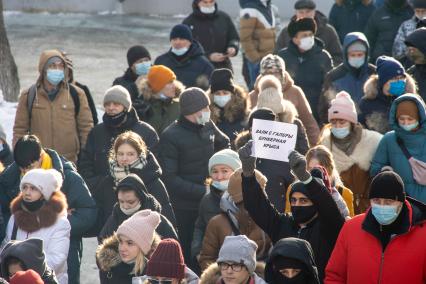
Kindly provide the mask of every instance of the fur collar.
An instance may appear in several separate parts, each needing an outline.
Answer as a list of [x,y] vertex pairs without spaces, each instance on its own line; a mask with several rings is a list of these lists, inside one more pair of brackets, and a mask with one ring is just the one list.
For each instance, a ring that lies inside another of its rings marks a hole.
[[[149,101],[153,98],[157,98],[159,94],[154,93],[150,86],[149,85],[148,81],[146,78],[139,80],[136,81],[136,85],[140,93],[145,101]],[[184,91],[185,87],[180,81],[176,80],[173,81],[176,89],[175,94],[176,92],[175,98],[179,98],[180,94]]]
[[380,133],[371,130],[363,129],[361,140],[355,148],[352,154],[348,156],[335,145],[331,143],[331,131],[329,127],[324,127],[321,137],[320,143],[330,149],[333,155],[334,160],[336,164],[336,169],[338,170],[339,174],[349,169],[356,164],[360,168],[365,171],[369,171],[373,157],[375,153],[382,136]]
[[[371,75],[364,85],[364,98],[367,99],[372,100],[376,99],[379,93],[378,86],[378,75],[374,74],[375,75]],[[417,93],[416,88],[417,90],[415,81],[412,76],[406,73],[407,82],[406,89],[406,93]]]
[[[246,116],[248,111],[247,94],[241,87],[235,85],[235,91],[233,95],[231,95],[231,99],[228,103],[224,108],[224,113],[223,117],[229,122],[232,123],[239,120],[243,120]],[[207,93],[209,97],[211,102],[210,106],[211,114],[211,118],[214,123],[218,123],[221,122],[221,109],[214,104],[214,97],[210,90]]]
[[19,194],[11,203],[11,212],[14,216],[15,222],[18,228],[26,232],[31,233],[39,230],[43,228],[47,228],[55,224],[59,216],[66,213],[67,207],[67,203],[65,195],[62,192],[58,191],[53,193],[51,197],[38,211],[32,212],[27,211],[22,208],[21,204],[23,200],[22,194]]
[[103,241],[101,245],[99,245],[96,251],[96,257],[97,263],[99,267],[102,271],[110,271],[114,267],[121,263],[121,258],[118,251],[119,241],[115,234],[108,238]]
[[[201,276],[200,281],[200,283],[205,284],[217,284],[219,280],[221,275],[219,265],[218,267],[217,263],[212,263],[209,267],[205,269]],[[264,278],[265,263],[261,262],[257,262],[256,265],[255,273],[262,278]]]

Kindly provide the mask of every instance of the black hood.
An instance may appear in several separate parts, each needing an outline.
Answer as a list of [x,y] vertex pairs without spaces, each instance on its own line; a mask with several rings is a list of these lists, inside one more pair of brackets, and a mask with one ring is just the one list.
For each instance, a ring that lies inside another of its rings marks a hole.
[[405,43],[410,46],[412,46],[418,49],[426,56],[426,28],[420,28],[422,29],[418,29],[413,32],[406,38]]
[[272,284],[280,284],[278,283],[274,283],[274,277],[273,262],[275,258],[280,256],[295,259],[300,261],[305,264],[309,271],[310,277],[311,275],[309,284],[318,284],[320,283],[312,249],[308,242],[304,240],[296,238],[285,238],[278,241],[273,248],[266,263],[265,272],[265,282]]
[[43,251],[43,242],[41,239],[32,238],[22,241],[12,241],[7,243],[0,255],[1,271],[2,277],[8,278],[8,267],[6,267],[6,262],[5,260],[9,257],[13,257],[21,260],[27,269],[32,269],[42,276],[46,273],[47,265],[45,259],[45,255]]

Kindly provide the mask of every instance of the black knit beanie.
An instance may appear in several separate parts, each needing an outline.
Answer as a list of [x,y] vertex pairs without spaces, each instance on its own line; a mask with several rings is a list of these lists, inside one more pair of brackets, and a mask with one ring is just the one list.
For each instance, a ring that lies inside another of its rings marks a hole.
[[275,114],[271,109],[267,108],[259,108],[251,113],[249,117],[248,126],[250,128],[251,128],[253,123],[253,119],[257,119],[273,121],[276,119],[276,115]]
[[220,68],[222,69],[217,69],[212,72],[210,80],[210,84],[211,84],[210,88],[212,93],[214,93],[221,90],[225,90],[229,91],[233,93],[235,91],[233,79],[233,74],[231,70],[226,68]]
[[145,47],[140,45],[135,45],[137,46],[133,46],[128,50],[127,55],[128,66],[131,67],[134,63],[140,59],[148,57],[151,61],[151,56],[149,52]]
[[382,198],[395,200],[399,201],[404,202],[406,197],[405,192],[403,180],[401,178],[398,174],[392,171],[387,170],[379,173],[373,179],[371,183],[370,188],[369,199],[378,198]]

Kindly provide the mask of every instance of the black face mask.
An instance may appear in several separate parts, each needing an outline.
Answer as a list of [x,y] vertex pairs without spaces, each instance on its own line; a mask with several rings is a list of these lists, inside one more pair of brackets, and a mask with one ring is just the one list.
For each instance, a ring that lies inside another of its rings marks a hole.
[[292,215],[296,223],[299,224],[305,223],[312,219],[317,212],[317,210],[314,205],[310,205],[312,206],[291,206],[291,209]]
[[307,284],[309,279],[308,275],[302,270],[299,274],[292,278],[288,278],[283,275],[278,271],[275,271],[274,274],[274,283],[287,284]]
[[128,112],[124,111],[112,116],[107,114],[108,113],[104,113],[103,117],[103,121],[106,126],[109,127],[116,128],[122,125],[125,121],[127,117],[127,113]]
[[43,199],[39,199],[39,200],[31,202],[28,202],[24,200],[22,200],[22,204],[24,207],[26,209],[31,212],[34,212],[38,210],[45,204],[45,200]]

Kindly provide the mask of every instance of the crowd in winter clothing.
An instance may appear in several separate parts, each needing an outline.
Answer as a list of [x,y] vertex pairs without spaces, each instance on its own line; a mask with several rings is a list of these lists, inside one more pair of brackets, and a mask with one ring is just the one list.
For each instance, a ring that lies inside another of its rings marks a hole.
[[[271,0],[240,0],[239,30],[215,0],[193,0],[191,14],[169,31],[169,50],[154,59],[146,47],[137,44],[127,50],[127,70],[106,88],[102,102],[105,112],[99,124],[89,88],[74,79],[72,59],[63,51],[47,50],[40,55],[37,82],[21,93],[17,107],[11,146],[0,125],[0,275],[2,283],[20,283],[79,284],[83,237],[97,237],[96,261],[101,284],[152,283],[272,284],[301,283],[426,283],[426,263],[425,230],[426,208],[426,28],[421,27],[426,16],[426,0],[386,0],[377,9],[370,0],[336,0],[327,19],[312,0],[297,0],[294,6],[295,14],[281,31],[276,30],[275,12]],[[258,120],[296,127],[295,148],[288,153],[287,159],[256,157],[253,130]],[[243,57],[247,87],[238,85],[230,60],[239,54]]]

